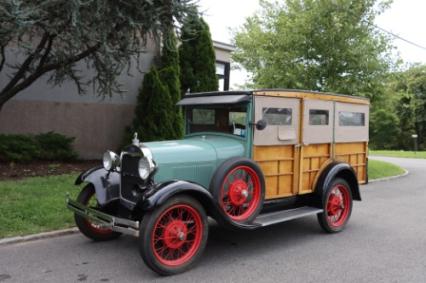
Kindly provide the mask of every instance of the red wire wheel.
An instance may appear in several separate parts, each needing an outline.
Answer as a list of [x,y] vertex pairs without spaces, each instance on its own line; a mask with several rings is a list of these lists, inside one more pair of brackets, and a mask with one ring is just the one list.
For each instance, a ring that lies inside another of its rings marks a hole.
[[153,229],[151,239],[151,243],[154,254],[158,261],[163,264],[171,267],[183,265],[191,259],[200,247],[203,233],[201,215],[192,207],[185,204],[179,204],[172,206],[162,213],[156,222]]
[[[115,232],[111,229],[102,227],[101,225],[97,223],[87,219],[75,213],[75,221],[77,226],[82,233],[87,237],[93,240],[97,241],[101,241],[110,240],[116,238],[121,235],[121,233]],[[97,209],[99,210],[100,208],[96,199],[95,190],[93,186],[89,184],[83,188],[78,197],[77,196],[77,201],[86,206],[90,208]]]
[[180,196],[171,199],[164,205],[144,216],[141,226],[140,235],[140,253],[146,264],[153,270],[161,275],[169,275],[179,273],[188,269],[196,260],[200,255],[205,247],[208,231],[207,217],[201,205],[194,199],[188,196]]
[[261,184],[260,179],[256,171],[251,167],[244,165],[240,165],[229,171],[222,184],[220,194],[220,205],[229,218],[230,218],[234,221],[241,222],[247,221],[257,210],[260,204],[262,196],[261,191]]
[[321,226],[328,232],[338,232],[342,230],[348,221],[351,214],[352,208],[352,197],[350,188],[346,181],[342,179],[336,179],[329,187],[325,195],[324,213],[320,214],[319,218]]

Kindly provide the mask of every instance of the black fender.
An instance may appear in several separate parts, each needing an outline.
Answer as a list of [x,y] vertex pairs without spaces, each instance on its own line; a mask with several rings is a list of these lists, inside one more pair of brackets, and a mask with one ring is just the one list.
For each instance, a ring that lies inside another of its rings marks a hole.
[[361,201],[361,196],[360,192],[359,185],[354,169],[348,164],[343,162],[332,162],[324,169],[318,179],[315,192],[319,196],[322,198],[323,195],[330,184],[335,178],[341,178],[345,179],[348,183],[350,187],[352,195],[353,200]]
[[191,196],[198,200],[204,208],[209,216],[213,217],[217,221],[228,228],[247,229],[253,229],[258,227],[254,225],[234,223],[229,221],[227,217],[222,213],[209,190],[196,183],[179,180],[174,180],[158,184],[157,184],[152,193],[150,193],[143,198],[136,206],[144,212],[151,211],[165,203],[169,199],[174,196],[183,194]]
[[114,200],[119,199],[120,177],[120,173],[113,171],[109,171],[105,169],[102,166],[98,166],[83,172],[79,175],[75,181],[75,185],[79,185],[85,182],[89,183],[93,185],[95,189],[98,202],[101,206],[106,204]]

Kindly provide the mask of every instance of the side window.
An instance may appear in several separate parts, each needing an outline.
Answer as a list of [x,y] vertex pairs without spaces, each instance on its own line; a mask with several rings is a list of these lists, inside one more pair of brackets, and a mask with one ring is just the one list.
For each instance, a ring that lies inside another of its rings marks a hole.
[[241,125],[245,125],[246,123],[246,119],[247,113],[245,112],[234,112],[230,111],[229,114],[229,125],[237,124]]
[[340,111],[339,114],[339,126],[365,126],[365,113],[359,112]]
[[215,123],[215,110],[213,109],[193,109],[192,116],[192,121],[194,124],[201,125],[214,125]]
[[290,108],[264,108],[262,109],[263,115],[263,119],[266,120],[267,124],[270,125],[292,125],[292,109]]
[[313,109],[309,110],[309,125],[315,125],[313,126],[320,125],[329,125],[329,111],[327,110],[322,110]]

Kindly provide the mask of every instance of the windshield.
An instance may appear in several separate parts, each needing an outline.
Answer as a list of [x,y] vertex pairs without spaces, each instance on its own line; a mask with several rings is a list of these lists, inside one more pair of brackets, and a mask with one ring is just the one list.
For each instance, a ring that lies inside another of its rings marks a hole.
[[187,106],[185,109],[187,134],[190,134],[200,132],[217,132],[231,134],[242,137],[246,137],[247,115],[247,105],[221,105],[223,106],[215,105],[198,105],[196,106]]

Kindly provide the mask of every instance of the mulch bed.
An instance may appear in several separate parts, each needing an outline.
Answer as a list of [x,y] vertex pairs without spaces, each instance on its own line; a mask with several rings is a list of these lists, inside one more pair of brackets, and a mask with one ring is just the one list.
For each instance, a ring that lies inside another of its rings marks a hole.
[[57,175],[81,172],[90,168],[101,165],[101,161],[97,160],[92,160],[90,161],[60,162],[50,161],[40,161],[28,163],[0,163],[0,180],[14,180],[21,179],[27,177],[42,176]]

